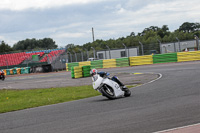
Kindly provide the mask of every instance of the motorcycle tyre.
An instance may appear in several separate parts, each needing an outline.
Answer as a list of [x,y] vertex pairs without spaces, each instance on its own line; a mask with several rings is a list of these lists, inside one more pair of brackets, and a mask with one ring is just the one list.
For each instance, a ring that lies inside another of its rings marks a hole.
[[5,76],[3,76],[1,77],[0,78],[3,82],[5,80]]
[[[101,90],[102,95],[106,97],[111,100],[113,100],[117,98],[115,97],[113,88],[108,86],[104,85]],[[109,94],[106,90],[108,89],[111,90],[113,94],[114,95]]]

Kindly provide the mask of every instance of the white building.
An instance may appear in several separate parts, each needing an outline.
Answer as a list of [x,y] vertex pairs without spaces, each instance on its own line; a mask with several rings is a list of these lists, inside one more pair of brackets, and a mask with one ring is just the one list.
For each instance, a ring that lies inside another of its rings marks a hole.
[[194,51],[197,50],[197,41],[195,40],[190,40],[186,41],[180,41],[180,43],[178,42],[170,43],[166,43],[160,44],[160,48],[161,54],[175,52],[180,52],[185,50],[186,49],[190,51]]
[[132,47],[134,48],[120,49],[113,49],[109,50],[97,51],[97,58],[100,59],[111,59],[120,58],[134,56],[138,56],[139,54],[139,47]]

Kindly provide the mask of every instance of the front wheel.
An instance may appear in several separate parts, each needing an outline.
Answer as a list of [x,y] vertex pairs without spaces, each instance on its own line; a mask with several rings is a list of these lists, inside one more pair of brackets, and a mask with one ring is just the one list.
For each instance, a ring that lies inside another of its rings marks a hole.
[[116,98],[114,92],[113,88],[109,86],[105,85],[104,85],[101,90],[103,96],[107,97],[108,99],[112,100]]
[[3,74],[0,79],[3,81],[5,80],[5,76]]

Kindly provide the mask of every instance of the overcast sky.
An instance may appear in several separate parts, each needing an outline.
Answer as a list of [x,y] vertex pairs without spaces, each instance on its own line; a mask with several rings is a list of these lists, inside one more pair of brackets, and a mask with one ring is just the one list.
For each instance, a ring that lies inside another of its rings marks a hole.
[[0,40],[3,40],[11,46],[15,43],[21,40],[36,38],[36,39],[51,38],[55,41],[57,45],[63,47],[68,44],[72,43],[76,45],[82,45],[89,42],[92,42],[92,26],[94,29],[95,39],[100,39],[107,40],[111,38],[115,39],[128,36],[132,32],[137,33],[150,26],[157,26],[161,27],[167,24],[171,32],[179,28],[179,26],[185,22],[200,22],[200,0],[126,0],[1,0],[0,7]]

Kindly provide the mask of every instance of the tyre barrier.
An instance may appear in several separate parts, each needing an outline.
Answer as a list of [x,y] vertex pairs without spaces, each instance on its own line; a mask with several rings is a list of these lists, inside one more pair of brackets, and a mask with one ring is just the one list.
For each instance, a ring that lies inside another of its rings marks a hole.
[[139,56],[129,57],[130,65],[131,66],[146,65],[153,64],[153,60],[152,55],[145,55],[143,56]]
[[71,71],[71,68],[77,66],[79,66],[79,63],[77,62],[73,63],[66,63],[66,69],[67,71]]
[[82,72],[83,74],[82,67],[77,66],[75,67],[71,67],[71,77],[74,78],[79,78],[83,77],[83,76]]
[[17,74],[21,74],[21,68],[16,68]]
[[190,52],[178,52],[177,55],[177,59],[178,57],[177,61],[180,62],[191,61],[195,61],[200,60],[200,51],[192,51]]
[[90,73],[91,67],[90,65],[86,66],[83,66],[79,67],[81,66],[76,67],[72,67],[71,70],[71,78],[79,78],[86,77],[90,77]]
[[192,51],[188,52],[183,52],[171,53],[159,54],[151,55],[137,56],[126,58],[111,59],[99,60],[82,62],[70,63],[66,63],[66,69],[67,71],[71,71],[70,67],[71,68],[73,66],[85,66],[90,65],[92,70],[92,68],[94,68],[98,69],[99,68],[107,68],[120,67],[133,66],[146,65],[163,63],[180,62],[191,61],[195,61],[200,60],[200,51]]
[[177,62],[177,53],[168,53],[164,54],[161,54],[153,55],[153,64],[163,63],[176,62]]
[[3,70],[6,77],[7,74],[7,70],[6,69]]
[[29,74],[30,72],[30,67],[22,67],[24,68],[19,68],[7,69],[3,69],[3,70],[5,74],[6,75],[10,75],[23,74]]
[[91,68],[97,68],[95,69],[102,68],[103,68],[103,60],[94,60],[96,61],[91,61]]
[[79,66],[90,66],[91,65],[91,61],[87,61],[83,62],[79,62]]
[[13,70],[14,69],[9,69],[10,73],[10,75],[14,75]]
[[8,75],[12,75],[10,73],[10,69],[6,69],[7,76]]
[[130,66],[129,63],[129,58],[119,58],[117,59],[116,60],[116,67],[125,67]]
[[106,59],[108,60],[103,60],[103,68],[111,68],[116,67],[116,59]]
[[83,72],[83,77],[90,77],[91,66],[89,65],[87,66],[82,66]]

